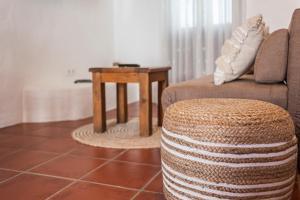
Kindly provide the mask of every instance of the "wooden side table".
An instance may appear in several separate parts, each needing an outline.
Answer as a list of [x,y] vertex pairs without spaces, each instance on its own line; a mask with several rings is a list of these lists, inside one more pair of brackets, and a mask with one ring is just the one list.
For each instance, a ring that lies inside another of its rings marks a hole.
[[111,82],[117,84],[117,123],[126,123],[128,119],[127,96],[127,83],[139,83],[140,97],[140,112],[139,116],[140,124],[140,136],[150,136],[152,133],[152,82],[158,82],[158,126],[162,126],[163,115],[161,101],[162,92],[168,85],[168,72],[172,67],[146,68],[124,68],[112,67],[110,68],[91,68],[88,70],[92,73],[93,79],[93,108],[94,116],[93,120],[94,126],[94,131],[98,133],[105,132],[106,130],[106,118],[105,87],[105,83]]

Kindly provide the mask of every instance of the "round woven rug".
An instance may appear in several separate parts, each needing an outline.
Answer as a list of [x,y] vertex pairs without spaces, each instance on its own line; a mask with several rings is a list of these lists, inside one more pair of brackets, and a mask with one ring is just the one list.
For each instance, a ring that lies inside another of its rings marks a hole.
[[[107,131],[101,134],[93,132],[93,124],[89,124],[81,127],[73,131],[72,135],[73,139],[83,144],[84,144],[96,147],[114,148],[125,149],[135,149],[156,148],[160,148],[161,128],[157,128],[157,124],[154,124],[153,130],[153,134],[148,137],[140,137],[139,132],[139,122],[138,118],[134,118],[123,124],[117,124],[115,120],[107,120]],[[155,118],[153,121],[156,122]]]

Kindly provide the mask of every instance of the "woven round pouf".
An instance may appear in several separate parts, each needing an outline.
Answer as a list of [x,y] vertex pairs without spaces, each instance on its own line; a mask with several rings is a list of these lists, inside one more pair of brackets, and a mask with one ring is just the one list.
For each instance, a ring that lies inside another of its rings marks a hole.
[[287,200],[291,197],[296,176],[297,144],[293,122],[288,113],[283,109],[275,105],[261,101],[234,99],[202,99],[200,100],[191,100],[179,102],[169,106],[165,113],[161,146],[164,193],[167,199],[198,199],[213,200],[226,199],[243,200],[254,199]]

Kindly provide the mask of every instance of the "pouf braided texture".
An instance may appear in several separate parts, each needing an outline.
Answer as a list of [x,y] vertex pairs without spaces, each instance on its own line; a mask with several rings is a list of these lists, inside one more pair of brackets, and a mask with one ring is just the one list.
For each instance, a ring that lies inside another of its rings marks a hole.
[[214,200],[225,199],[244,200],[255,199],[286,200],[291,198],[296,177],[297,159],[297,140],[295,133],[293,121],[287,111],[275,105],[261,101],[236,99],[200,99],[179,102],[169,106],[165,112],[161,145],[162,165],[165,199],[197,199]]

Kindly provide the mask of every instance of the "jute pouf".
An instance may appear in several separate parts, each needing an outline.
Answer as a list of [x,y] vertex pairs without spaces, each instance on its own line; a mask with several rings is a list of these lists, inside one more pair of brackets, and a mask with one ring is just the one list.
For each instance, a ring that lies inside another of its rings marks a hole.
[[285,110],[273,104],[252,100],[228,99],[202,99],[184,101],[171,105],[166,111],[164,119],[161,145],[164,192],[167,199],[203,199],[207,200],[232,199],[238,200],[253,199],[287,200],[291,197],[296,176],[297,141],[292,120]]

